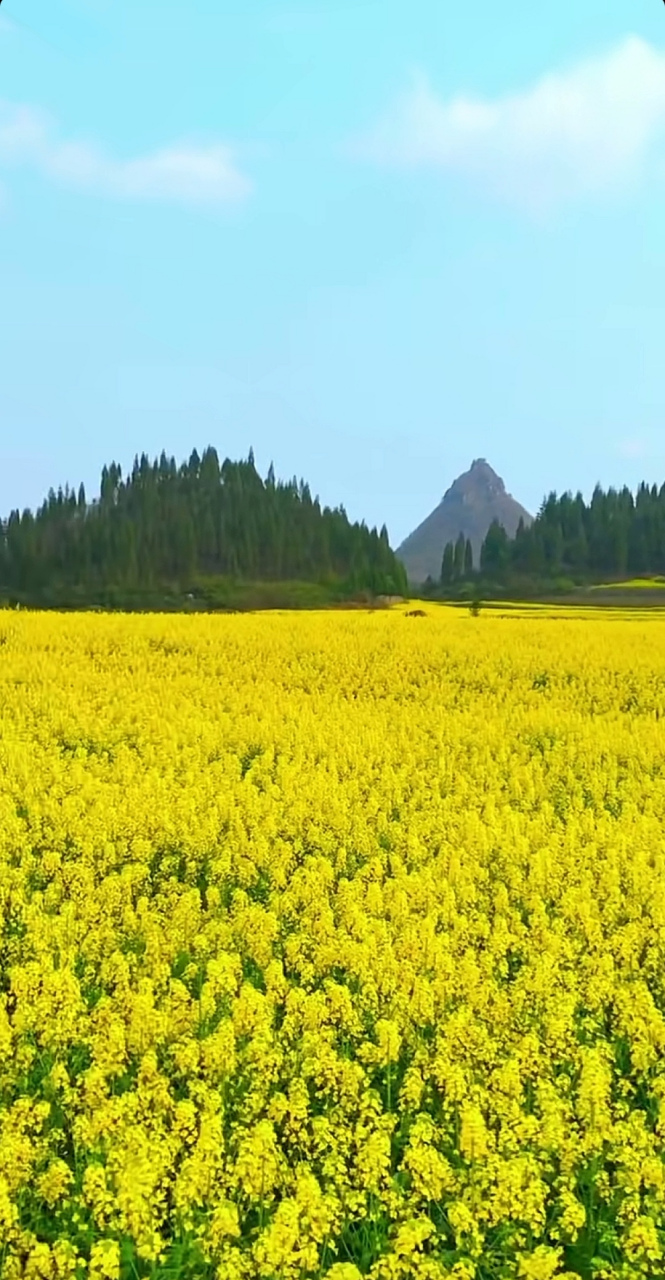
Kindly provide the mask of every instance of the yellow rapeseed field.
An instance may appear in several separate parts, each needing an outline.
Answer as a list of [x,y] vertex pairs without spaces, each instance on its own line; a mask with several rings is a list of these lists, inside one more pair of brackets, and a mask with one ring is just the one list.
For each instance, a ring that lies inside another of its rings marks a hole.
[[0,612],[0,1273],[3,1280],[135,1280],[360,1280],[547,1280],[551,1277],[665,1277],[665,618],[549,615],[535,610],[480,615],[431,606],[424,618],[406,617],[404,606],[383,612],[200,617],[63,616]]

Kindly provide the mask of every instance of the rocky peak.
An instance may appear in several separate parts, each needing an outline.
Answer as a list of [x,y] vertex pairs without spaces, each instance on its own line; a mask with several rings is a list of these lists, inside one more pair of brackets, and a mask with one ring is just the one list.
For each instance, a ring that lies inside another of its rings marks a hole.
[[474,561],[478,565],[482,542],[493,520],[498,520],[510,537],[514,537],[520,518],[528,526],[533,518],[507,491],[503,481],[484,458],[476,458],[470,468],[454,481],[439,504],[405,540],[396,552],[406,567],[410,582],[423,583],[428,576],[437,581],[440,573],[443,550],[447,542],[456,540],[460,533],[471,541]]
[[443,501],[447,502],[456,499],[466,502],[483,501],[506,494],[505,484],[484,458],[478,458],[473,461],[468,471],[459,476],[445,493]]

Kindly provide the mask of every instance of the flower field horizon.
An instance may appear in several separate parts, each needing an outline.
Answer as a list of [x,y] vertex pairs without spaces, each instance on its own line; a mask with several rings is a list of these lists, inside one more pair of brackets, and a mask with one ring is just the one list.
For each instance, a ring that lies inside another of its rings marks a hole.
[[0,613],[0,1277],[9,1280],[546,1280],[665,1276],[665,615],[542,609],[482,612],[427,605],[417,618],[401,606],[380,611],[197,616]]

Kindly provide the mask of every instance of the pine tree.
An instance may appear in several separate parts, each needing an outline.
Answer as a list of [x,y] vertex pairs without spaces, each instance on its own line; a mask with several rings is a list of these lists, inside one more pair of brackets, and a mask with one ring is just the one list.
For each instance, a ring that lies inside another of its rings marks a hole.
[[508,566],[510,553],[508,536],[505,528],[495,519],[491,524],[481,549],[481,571],[489,576],[501,575]]
[[[607,576],[621,576],[627,573],[660,574],[665,570],[665,486],[641,484],[634,496],[628,488],[604,490],[597,484],[587,505],[580,493],[549,494],[529,529],[520,522],[515,537],[508,545],[509,566],[519,575],[550,577],[571,573],[577,577],[598,579]],[[481,555],[481,564],[488,575],[505,571],[490,568],[498,559],[495,532],[489,531]]]
[[464,576],[465,551],[466,541],[463,533],[460,532],[455,543],[454,552],[454,567],[453,572],[455,581],[460,581]]
[[146,454],[137,455],[126,479],[116,462],[102,468],[99,499],[88,505],[84,488],[52,490],[35,514],[13,512],[0,525],[0,589],[6,593],[48,590],[54,596],[75,587],[79,600],[83,591],[97,593],[128,586],[139,592],[162,586],[189,584],[198,575],[232,576],[242,580],[305,580],[392,594],[406,594],[406,572],[390,548],[385,525],[380,531],[350,522],[343,508],[323,508],[304,481],[277,482],[272,467],[264,484],[251,456],[237,463],[227,458],[220,467],[217,451],[210,447],[200,457],[196,450],[179,466],[163,452],[152,463]]
[[442,585],[448,585],[452,583],[454,576],[454,545],[451,540],[445,545],[443,553],[440,577],[440,581]]

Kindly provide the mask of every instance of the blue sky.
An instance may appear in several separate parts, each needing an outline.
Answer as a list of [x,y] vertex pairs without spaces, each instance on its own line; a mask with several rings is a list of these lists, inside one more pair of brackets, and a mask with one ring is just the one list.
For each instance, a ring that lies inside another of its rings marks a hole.
[[522,503],[535,510],[546,490],[665,479],[665,10],[660,0],[565,0],[553,7],[522,0],[451,5],[437,0],[232,0],[132,0],[3,0],[0,22],[0,509],[37,504],[50,484],[84,482],[94,492],[105,459],[129,466],[136,451],[188,453],[213,442],[222,456],[244,456],[252,444],[260,470],[305,477],[322,499],[388,528],[394,545],[430,511],[454,477],[477,456],[486,456]]

